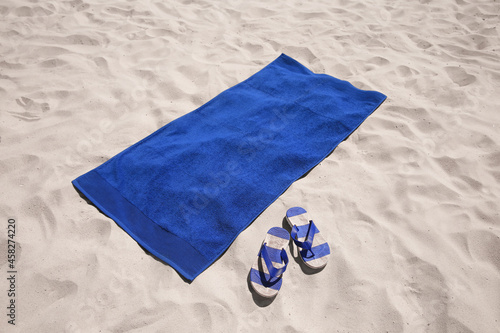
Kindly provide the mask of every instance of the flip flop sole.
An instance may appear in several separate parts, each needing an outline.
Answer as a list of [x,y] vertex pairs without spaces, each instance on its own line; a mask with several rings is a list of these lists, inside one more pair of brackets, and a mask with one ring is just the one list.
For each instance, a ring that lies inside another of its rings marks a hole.
[[[306,255],[307,251],[299,247],[300,256],[305,264],[309,267],[315,269],[319,269],[323,267],[327,264],[330,253],[330,247],[326,241],[318,230],[314,236],[312,246],[313,257],[307,257]],[[286,219],[292,229],[294,225],[299,228],[298,235],[298,240],[302,242],[305,241],[309,227],[310,220],[305,209],[301,207],[291,207],[286,214]]]
[[[255,292],[261,296],[269,298],[274,297],[280,289],[282,284],[282,276],[272,279],[271,280],[267,266],[259,251],[259,254],[251,269],[250,278],[251,285]],[[268,232],[262,244],[266,243],[267,248],[269,255],[274,267],[279,268],[282,266],[281,251],[288,245],[290,238],[288,231],[282,228],[276,227],[272,227]]]

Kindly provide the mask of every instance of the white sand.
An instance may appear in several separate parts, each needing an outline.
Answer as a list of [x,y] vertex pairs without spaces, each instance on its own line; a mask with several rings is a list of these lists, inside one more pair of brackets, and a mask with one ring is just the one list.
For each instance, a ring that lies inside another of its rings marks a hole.
[[[500,106],[500,4],[496,1],[387,1],[223,1],[65,1],[3,0],[0,5],[0,92],[1,102],[0,135],[1,213],[0,332],[8,332],[500,332],[500,151],[499,146]],[[185,283],[173,269],[144,252],[121,228],[80,197],[69,181],[95,167],[163,125],[205,103],[220,92],[252,75],[283,52],[315,71],[348,80],[360,88],[378,90],[390,98],[321,164],[293,185],[238,237],[226,253],[191,284]],[[278,298],[268,305],[253,296],[247,282],[248,273],[267,229],[282,225],[286,209],[297,204],[308,209],[334,250],[327,267],[317,274],[306,275],[299,264],[292,259]],[[7,218],[16,219],[17,233],[16,327],[7,324]]]

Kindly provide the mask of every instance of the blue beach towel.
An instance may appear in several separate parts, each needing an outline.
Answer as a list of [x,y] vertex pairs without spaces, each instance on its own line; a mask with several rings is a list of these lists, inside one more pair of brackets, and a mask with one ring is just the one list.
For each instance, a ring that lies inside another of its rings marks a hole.
[[74,186],[149,252],[174,268],[188,280],[193,280],[219,257],[242,231],[295,181],[324,159],[343,140],[353,131],[387,98],[379,92],[359,90],[349,83],[324,74],[316,74],[285,54],[281,54],[278,58],[249,78],[223,92],[197,109],[169,123],[94,169],[72,181]]

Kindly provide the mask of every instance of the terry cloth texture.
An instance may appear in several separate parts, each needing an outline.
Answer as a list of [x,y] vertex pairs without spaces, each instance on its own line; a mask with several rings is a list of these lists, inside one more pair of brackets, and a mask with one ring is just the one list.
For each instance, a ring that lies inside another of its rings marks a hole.
[[149,252],[174,268],[188,280],[193,280],[219,257],[242,231],[295,181],[324,159],[343,140],[353,131],[385,100],[386,96],[376,91],[364,91],[356,88],[349,83],[324,74],[316,74],[285,54],[281,54],[277,59],[246,80],[228,89],[197,109],[169,123],[89,172],[73,180],[73,184],[105,214],[111,218]]

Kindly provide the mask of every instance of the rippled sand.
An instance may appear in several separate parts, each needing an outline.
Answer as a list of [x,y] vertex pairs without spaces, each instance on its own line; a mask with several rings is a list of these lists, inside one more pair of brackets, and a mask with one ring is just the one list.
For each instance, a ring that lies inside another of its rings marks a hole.
[[[500,151],[499,146],[500,106],[500,3],[492,1],[341,1],[81,1],[3,0],[0,4],[0,129],[1,229],[6,231],[8,218],[16,219],[17,263],[16,326],[9,325],[3,309],[0,321],[1,332],[272,332],[497,332],[500,325]],[[242,233],[223,256],[189,285],[171,268],[152,257],[112,221],[79,196],[69,181],[98,165],[170,121],[197,108],[222,91],[252,75],[284,51],[317,73],[326,73],[351,82],[359,88],[377,90],[389,96],[387,101],[323,162],[295,183]],[[251,292],[246,278],[268,228],[282,225],[286,208],[297,205],[307,208],[333,249],[329,264],[320,273],[312,274],[292,259],[277,299],[266,303]],[[7,307],[7,232],[0,232],[1,308]]]

